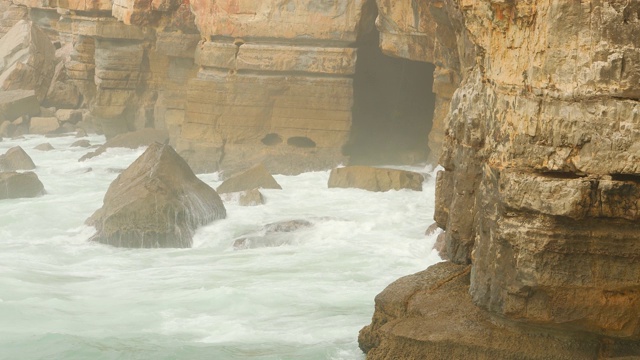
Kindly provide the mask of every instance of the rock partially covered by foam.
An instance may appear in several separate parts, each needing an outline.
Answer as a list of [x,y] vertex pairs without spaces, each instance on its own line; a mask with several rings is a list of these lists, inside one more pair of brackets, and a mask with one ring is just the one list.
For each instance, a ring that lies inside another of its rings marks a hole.
[[224,181],[217,189],[217,192],[221,194],[245,191],[261,188],[266,189],[283,189],[264,166],[263,164],[259,164],[251,168]]
[[17,173],[19,172],[0,172],[0,199],[30,198],[39,196],[45,194],[44,186],[35,173],[31,172]]
[[90,240],[118,247],[143,248],[164,248],[169,247],[182,248],[191,247],[193,234],[198,227],[226,217],[226,211],[220,198],[216,191],[197,178],[184,160],[168,145],[153,142],[145,152],[112,182],[104,198],[104,204],[87,220],[87,224],[96,227],[97,232]]
[[391,190],[410,189],[416,191],[422,191],[422,184],[425,178],[420,174],[408,171],[363,166],[349,166],[347,167],[332,169],[328,183],[328,187],[333,188],[358,188],[370,191],[379,192],[383,192]]

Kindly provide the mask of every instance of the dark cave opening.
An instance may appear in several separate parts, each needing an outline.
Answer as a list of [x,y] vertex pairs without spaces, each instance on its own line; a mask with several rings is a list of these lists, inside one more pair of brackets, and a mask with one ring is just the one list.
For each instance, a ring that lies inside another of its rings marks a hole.
[[374,165],[389,164],[413,164],[426,161],[428,154],[427,139],[431,128],[435,104],[435,96],[432,92],[434,65],[430,63],[414,61],[384,55],[379,47],[379,32],[375,29],[361,36],[357,43],[358,53],[354,78],[354,100],[350,138],[343,150],[344,155],[350,156],[350,164]]

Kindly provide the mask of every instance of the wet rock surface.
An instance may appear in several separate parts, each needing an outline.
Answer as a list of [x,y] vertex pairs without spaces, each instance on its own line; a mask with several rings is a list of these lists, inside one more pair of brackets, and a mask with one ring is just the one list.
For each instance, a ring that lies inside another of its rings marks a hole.
[[10,148],[5,154],[0,155],[0,171],[32,170],[36,167],[31,158],[20,146]]
[[261,163],[251,168],[224,181],[216,190],[220,194],[245,191],[262,188],[265,189],[283,189],[268,171]]
[[28,198],[40,196],[45,194],[44,186],[35,173],[31,172],[12,172],[0,172],[0,200],[3,199]]
[[215,191],[196,177],[187,164],[169,145],[154,143],[132,164],[114,180],[106,193],[103,206],[87,220],[87,225],[96,226],[97,233],[90,240],[118,247],[143,248],[173,247],[180,248],[191,247],[193,233],[198,227],[226,217],[226,211],[220,198]]
[[470,280],[471,266],[445,262],[435,265],[426,270],[397,280],[376,297],[376,308],[371,324],[361,330],[359,337],[360,348],[367,353],[367,359],[486,359],[537,360],[608,359],[640,356],[640,344],[627,340],[601,339],[593,335],[558,331],[515,324],[494,316],[475,306],[468,295]]
[[416,191],[422,191],[422,184],[425,178],[420,174],[408,171],[362,166],[349,166],[347,167],[332,169],[328,183],[329,188],[358,188],[370,191],[381,192],[392,190],[410,189]]
[[239,238],[234,241],[233,246],[235,250],[239,250],[263,247],[271,247],[287,245],[293,242],[298,241],[297,234],[291,234],[298,231],[312,227],[313,223],[307,220],[301,219],[294,220],[291,220],[278,222],[265,225],[257,234]]

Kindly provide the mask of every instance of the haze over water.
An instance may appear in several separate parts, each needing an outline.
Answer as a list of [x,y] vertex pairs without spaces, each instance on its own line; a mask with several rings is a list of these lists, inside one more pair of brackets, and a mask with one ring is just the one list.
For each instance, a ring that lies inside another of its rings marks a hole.
[[[228,218],[197,230],[192,249],[119,249],[86,241],[95,231],[83,223],[99,207],[110,182],[145,150],[112,149],[86,162],[76,162],[89,149],[69,147],[76,137],[47,138],[27,135],[25,139],[0,141],[0,154],[18,144],[31,156],[37,166],[36,171],[48,194],[41,198],[0,200],[0,359],[365,359],[357,345],[357,332],[372,319],[374,297],[396,278],[420,271],[440,260],[432,250],[436,236],[426,237],[423,232],[433,221],[434,177],[426,179],[423,192],[399,191],[376,193],[355,189],[327,189],[328,171],[308,173],[297,176],[274,176],[284,190],[262,190],[268,204],[254,207],[241,207],[233,200],[225,202]],[[262,236],[261,228],[270,222],[305,219],[315,225],[274,238],[269,244],[242,250],[233,249],[234,240],[244,236]],[[215,189],[220,183],[217,174],[206,174],[199,177]],[[43,142],[50,142],[57,150],[45,152],[32,149]],[[91,136],[93,145],[105,142],[102,136]]]

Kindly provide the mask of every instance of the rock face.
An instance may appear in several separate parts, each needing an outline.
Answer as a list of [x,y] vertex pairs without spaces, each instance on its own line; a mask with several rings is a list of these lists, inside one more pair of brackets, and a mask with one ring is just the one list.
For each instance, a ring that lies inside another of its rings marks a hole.
[[[536,1],[510,2],[486,0],[431,2],[431,14],[451,21],[450,37],[457,45],[438,50],[442,36],[436,36],[434,53],[458,60],[460,85],[451,98],[451,110],[445,121],[444,148],[440,163],[445,169],[437,177],[435,221],[444,229],[444,255],[454,263],[470,266],[468,286],[453,297],[465,300],[451,310],[469,330],[450,336],[457,323],[445,324],[437,329],[416,321],[409,308],[394,311],[395,326],[377,326],[376,322],[392,312],[383,305],[377,307],[373,325],[362,332],[361,344],[373,359],[408,358],[439,346],[436,340],[445,339],[451,352],[460,351],[458,358],[477,358],[476,352],[485,353],[492,348],[498,358],[538,358],[512,350],[502,353],[503,345],[495,339],[508,339],[510,335],[493,336],[484,350],[471,348],[467,335],[494,332],[489,325],[479,326],[478,314],[510,330],[539,331],[544,335],[562,333],[572,339],[565,344],[581,346],[540,346],[538,354],[546,354],[548,359],[636,358],[640,356],[640,267],[636,260],[640,254],[637,216],[640,134],[637,130],[640,68],[639,40],[634,34],[640,31],[637,4],[604,1],[568,2]],[[416,312],[427,313],[437,303],[419,299],[439,296],[433,291],[424,291],[411,300]],[[519,348],[526,349],[537,342],[535,338],[519,334]],[[432,276],[437,270],[431,269],[421,276]],[[419,284],[421,275],[411,280]]]
[[425,178],[420,174],[408,171],[370,167],[364,166],[349,166],[347,167],[332,169],[328,183],[328,187],[333,188],[358,188],[370,191],[381,192],[392,190],[409,189],[417,191],[422,191],[422,184]]
[[12,172],[0,172],[0,200],[4,199],[27,198],[35,197],[43,195],[45,193],[44,186],[35,173],[31,172],[25,172],[21,173],[10,171]]
[[36,167],[29,155],[20,147],[16,145],[16,147],[11,148],[4,154],[0,156],[0,171],[32,170]]
[[97,233],[90,240],[118,247],[144,248],[171,247],[185,248],[192,246],[192,235],[198,227],[226,217],[226,211],[218,194],[211,188],[196,177],[186,163],[170,146],[154,143],[111,184],[105,196],[103,207],[95,212],[87,221],[87,225],[96,226]]
[[395,281],[376,297],[376,312],[370,325],[361,330],[359,337],[360,347],[368,354],[366,359],[488,359],[523,360],[568,360],[606,358],[621,358],[640,353],[640,345],[635,342],[611,339],[603,340],[596,337],[577,333],[550,332],[545,330],[506,322],[474,306],[468,294],[470,281],[470,266],[446,262],[435,265],[427,270]]
[[38,115],[40,111],[38,100],[33,90],[13,90],[11,91],[0,91],[0,121],[3,120],[12,121],[21,116],[26,115]]
[[21,20],[8,31],[0,40],[0,90],[14,90],[19,89],[34,90],[38,99],[42,100],[46,95],[55,69],[55,49],[48,37],[39,28],[29,21]]
[[147,146],[155,142],[164,143],[168,140],[168,135],[166,131],[151,129],[142,129],[137,131],[118,135],[109,140],[94,151],[84,155],[78,161],[84,161],[104,153],[107,149],[120,147],[125,148],[136,149],[140,147]]
[[282,188],[262,164],[259,164],[246,171],[232,177],[224,181],[216,190],[219,194],[246,191],[260,188],[269,189],[282,189]]

